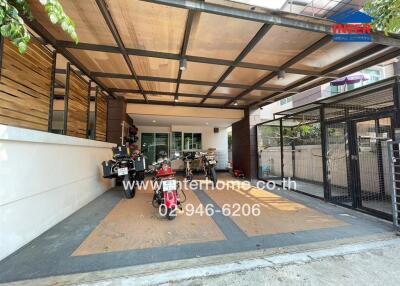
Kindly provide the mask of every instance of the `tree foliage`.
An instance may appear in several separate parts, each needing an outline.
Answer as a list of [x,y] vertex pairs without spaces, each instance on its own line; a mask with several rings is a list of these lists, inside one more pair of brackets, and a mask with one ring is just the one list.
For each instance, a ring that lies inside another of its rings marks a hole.
[[364,11],[369,15],[374,18],[372,25],[373,29],[376,30],[385,32],[385,34],[394,33],[396,34],[400,32],[400,0],[371,0],[364,5]]
[[[26,50],[30,40],[30,36],[24,18],[32,21],[32,14],[29,5],[28,0],[0,0],[0,32],[2,36],[11,40],[14,45],[16,45],[20,53],[24,53]],[[74,22],[67,16],[58,0],[34,0],[40,2],[48,16],[51,22],[51,23],[60,25],[63,31],[64,31],[77,43],[79,40],[75,28]]]

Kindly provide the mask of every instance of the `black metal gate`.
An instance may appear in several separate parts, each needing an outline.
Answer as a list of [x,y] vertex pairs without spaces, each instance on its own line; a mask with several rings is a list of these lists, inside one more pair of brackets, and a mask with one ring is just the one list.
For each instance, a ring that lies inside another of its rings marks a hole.
[[327,159],[328,200],[332,202],[351,207],[376,213],[383,217],[391,217],[392,213],[391,200],[389,168],[389,161],[387,152],[382,151],[387,149],[387,141],[391,138],[393,133],[392,126],[392,117],[387,115],[380,115],[367,118],[355,119],[350,118],[345,121],[326,124],[327,143]]

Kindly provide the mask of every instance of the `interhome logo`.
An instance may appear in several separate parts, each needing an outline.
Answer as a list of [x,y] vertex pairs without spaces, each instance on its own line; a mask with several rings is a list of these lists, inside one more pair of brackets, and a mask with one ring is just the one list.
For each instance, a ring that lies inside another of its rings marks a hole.
[[353,9],[349,9],[344,11],[330,17],[328,18],[336,22],[333,26],[333,42],[372,42],[371,31],[371,27],[370,23],[372,22],[373,18],[366,14]]

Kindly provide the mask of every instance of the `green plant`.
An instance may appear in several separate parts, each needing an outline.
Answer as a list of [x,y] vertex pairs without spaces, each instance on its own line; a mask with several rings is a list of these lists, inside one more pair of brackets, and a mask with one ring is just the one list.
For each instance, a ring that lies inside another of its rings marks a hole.
[[364,11],[369,15],[374,18],[372,24],[372,28],[375,30],[383,31],[386,35],[390,33],[395,33],[395,34],[400,32],[400,0],[369,0],[364,6]]
[[[0,0],[0,32],[3,37],[9,38],[18,49],[20,53],[24,53],[28,46],[30,39],[30,35],[27,29],[24,19],[32,20],[32,14],[29,5],[28,0]],[[64,32],[65,31],[77,44],[79,40],[75,28],[74,22],[67,16],[58,0],[37,0],[42,5],[52,24],[59,24]]]

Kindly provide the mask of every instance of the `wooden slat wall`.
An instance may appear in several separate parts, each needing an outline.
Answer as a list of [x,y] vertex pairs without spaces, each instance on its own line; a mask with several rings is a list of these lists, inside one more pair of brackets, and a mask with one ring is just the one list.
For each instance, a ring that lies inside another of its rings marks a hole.
[[107,121],[107,103],[105,94],[97,89],[96,95],[95,116],[95,140],[102,141],[106,141]]
[[66,104],[65,112],[66,118],[65,134],[71,136],[85,138],[87,138],[88,119],[89,105],[89,83],[84,79],[68,65],[67,72]]
[[16,48],[8,39],[4,39],[2,57],[0,87],[0,124],[3,124],[45,131],[48,131],[49,112],[52,76],[53,58],[53,54],[41,44],[33,37],[25,54],[21,55]]

